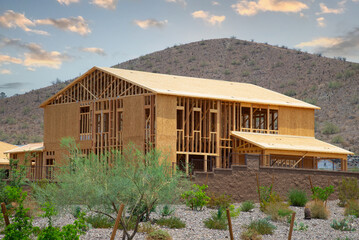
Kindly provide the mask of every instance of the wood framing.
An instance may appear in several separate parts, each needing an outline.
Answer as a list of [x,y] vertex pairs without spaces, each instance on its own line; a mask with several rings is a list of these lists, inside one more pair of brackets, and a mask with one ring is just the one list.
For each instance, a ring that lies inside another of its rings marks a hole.
[[[263,157],[263,164],[277,166],[291,166],[295,168],[303,166],[316,168],[314,157],[341,157],[345,169],[346,154],[352,154],[336,149],[325,152],[306,151],[291,149],[270,149],[234,135],[238,132],[243,133],[275,136],[279,138],[289,135],[303,137],[314,137],[314,112],[318,107],[254,85],[239,83],[159,74],[119,69],[94,67],[40,105],[44,108],[44,163],[62,162],[64,152],[60,147],[60,140],[65,137],[73,137],[79,145],[83,154],[94,153],[101,154],[112,149],[121,150],[130,143],[134,143],[141,151],[146,152],[155,147],[164,152],[172,164],[176,164],[188,174],[194,170],[211,171],[215,168],[229,168],[232,164],[241,165],[246,163],[241,154],[259,154],[272,157]],[[282,156],[293,156],[285,161]]]

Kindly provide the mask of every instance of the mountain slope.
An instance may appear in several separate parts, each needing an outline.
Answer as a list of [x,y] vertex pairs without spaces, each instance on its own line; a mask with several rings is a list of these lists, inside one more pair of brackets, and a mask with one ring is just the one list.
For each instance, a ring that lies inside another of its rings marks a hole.
[[[233,39],[217,39],[197,42],[173,47],[146,55],[114,66],[121,68],[188,76],[200,77],[252,83],[303,100],[321,107],[322,109],[316,112],[316,137],[328,142],[333,142],[340,146],[359,153],[359,95],[359,64],[347,62],[340,60],[327,58],[281,47]],[[0,139],[11,143],[26,142],[37,140],[42,136],[42,110],[36,109],[39,103],[58,90],[61,86],[56,85],[30,92],[26,94],[0,100]],[[26,114],[27,107],[31,108],[30,113]]]

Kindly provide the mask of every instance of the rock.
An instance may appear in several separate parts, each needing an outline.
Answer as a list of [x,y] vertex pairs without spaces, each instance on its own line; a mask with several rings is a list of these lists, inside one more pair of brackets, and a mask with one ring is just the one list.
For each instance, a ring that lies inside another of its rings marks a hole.
[[304,212],[304,219],[310,220],[311,218],[311,212],[309,208],[305,207]]

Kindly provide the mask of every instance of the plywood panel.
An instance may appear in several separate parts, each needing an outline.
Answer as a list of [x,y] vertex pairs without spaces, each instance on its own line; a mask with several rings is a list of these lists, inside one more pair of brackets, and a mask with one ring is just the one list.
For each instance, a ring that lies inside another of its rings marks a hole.
[[144,132],[145,125],[144,102],[144,96],[130,96],[132,97],[127,97],[123,99],[123,140],[125,148],[130,142],[136,145],[136,147],[142,151],[144,151],[144,144],[145,130]]
[[314,109],[295,108],[285,107],[279,107],[278,120],[279,134],[286,135],[311,136],[315,137],[314,136]]
[[176,140],[177,136],[176,123],[176,112],[177,98],[174,96],[156,95],[156,127],[157,125],[156,134],[156,144],[157,148],[164,152],[166,155],[168,152],[168,162],[176,162]]

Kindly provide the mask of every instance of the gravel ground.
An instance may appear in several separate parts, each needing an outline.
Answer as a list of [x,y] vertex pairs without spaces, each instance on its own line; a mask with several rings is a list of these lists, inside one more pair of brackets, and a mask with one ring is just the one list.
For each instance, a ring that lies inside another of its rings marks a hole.
[[[330,224],[333,219],[342,220],[344,209],[337,206],[338,200],[328,202],[328,208],[330,211],[330,216],[328,220],[322,220],[316,219],[308,220],[304,220],[304,208],[296,207],[291,207],[296,213],[296,222],[302,222],[309,226],[307,231],[293,231],[293,235],[292,239],[299,240],[326,240],[349,237],[349,239],[355,240],[359,239],[359,219],[355,219],[353,224],[357,231],[351,232],[344,232],[331,228]],[[176,205],[174,215],[178,217],[186,223],[186,228],[182,229],[166,229],[175,240],[179,240],[184,239],[189,240],[196,239],[200,240],[214,239],[218,240],[223,239],[229,239],[229,235],[228,231],[218,230],[211,230],[204,227],[203,221],[210,216],[212,212],[217,210],[207,209],[200,211],[192,211],[184,205]],[[253,212],[241,212],[238,218],[232,219],[232,223],[235,239],[239,239],[243,226],[254,220],[267,217],[260,211],[257,204]],[[275,240],[288,239],[289,227],[288,223],[272,222],[277,228],[273,235],[267,235],[263,236],[263,240]],[[111,235],[112,229],[90,229],[85,235],[81,236],[81,240],[104,239],[109,239]],[[54,221],[54,225],[61,226],[74,222],[73,216],[68,214],[64,216],[59,217]],[[46,226],[46,219],[40,218],[36,218],[33,225],[40,226]],[[135,239],[145,239],[145,234],[137,233]],[[120,239],[122,233],[119,229],[116,239]],[[153,213],[150,218],[158,218],[157,214]]]

